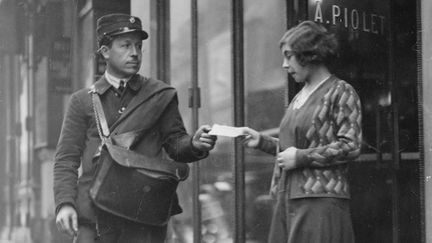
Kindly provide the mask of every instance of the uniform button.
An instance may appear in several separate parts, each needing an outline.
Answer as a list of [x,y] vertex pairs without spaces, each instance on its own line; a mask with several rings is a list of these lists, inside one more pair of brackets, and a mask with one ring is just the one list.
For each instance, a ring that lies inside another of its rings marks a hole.
[[116,95],[114,96],[119,97],[119,94],[117,93],[114,94]]
[[142,188],[143,192],[147,193],[147,192],[151,191],[151,186],[147,185]]

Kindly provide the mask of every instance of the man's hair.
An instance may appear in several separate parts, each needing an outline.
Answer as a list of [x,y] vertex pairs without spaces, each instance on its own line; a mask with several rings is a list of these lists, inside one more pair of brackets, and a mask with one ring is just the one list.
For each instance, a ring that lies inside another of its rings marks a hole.
[[112,44],[112,42],[113,38],[110,36],[106,35],[98,41],[98,46],[100,47],[104,45],[108,46]]
[[101,39],[98,39],[98,48],[100,48],[104,45],[109,47],[111,46],[114,39],[114,37],[108,35],[104,35]]
[[312,21],[304,21],[290,29],[284,34],[280,41],[280,48],[286,45],[290,46],[299,63],[303,66],[310,64],[316,64],[320,63],[329,64],[337,55],[338,43],[336,37],[330,33],[322,26]]
[[114,38],[114,37],[106,35],[104,37],[98,40],[97,45],[98,43],[98,48],[95,53],[97,55],[98,55],[104,59],[103,55],[101,54],[102,46],[106,46],[111,49]]

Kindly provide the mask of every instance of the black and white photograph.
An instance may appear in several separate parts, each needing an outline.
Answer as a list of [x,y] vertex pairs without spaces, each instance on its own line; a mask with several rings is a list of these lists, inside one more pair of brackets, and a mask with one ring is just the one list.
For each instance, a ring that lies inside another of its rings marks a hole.
[[0,243],[432,243],[432,0],[36,0],[0,0],[0,196]]

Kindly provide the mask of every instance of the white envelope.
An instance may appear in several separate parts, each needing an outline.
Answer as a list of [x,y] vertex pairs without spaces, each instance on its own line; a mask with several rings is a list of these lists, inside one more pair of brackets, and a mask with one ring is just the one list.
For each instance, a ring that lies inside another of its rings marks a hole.
[[245,135],[247,134],[244,134],[241,128],[223,125],[214,124],[212,127],[211,131],[208,133],[211,135],[221,136],[232,137],[236,137]]

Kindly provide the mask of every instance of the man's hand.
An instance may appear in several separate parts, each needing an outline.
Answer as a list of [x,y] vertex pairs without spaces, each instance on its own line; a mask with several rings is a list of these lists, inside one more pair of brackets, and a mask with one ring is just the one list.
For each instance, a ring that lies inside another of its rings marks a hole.
[[212,128],[208,125],[203,125],[197,130],[192,139],[192,144],[195,149],[204,152],[209,151],[214,148],[215,143],[217,139],[217,136],[209,135],[208,133],[211,129]]
[[56,218],[56,225],[59,231],[63,233],[65,233],[73,237],[77,234],[78,230],[78,226],[77,213],[75,209],[71,206],[66,204],[66,205],[62,206],[59,211]]

